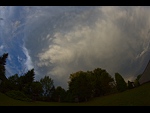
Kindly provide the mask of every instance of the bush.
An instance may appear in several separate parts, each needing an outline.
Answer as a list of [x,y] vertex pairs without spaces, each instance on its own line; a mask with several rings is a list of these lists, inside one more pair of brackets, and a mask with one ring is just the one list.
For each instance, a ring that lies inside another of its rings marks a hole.
[[14,99],[19,100],[26,101],[30,101],[32,100],[28,98],[25,94],[20,91],[11,90],[11,91],[6,92],[6,95]]

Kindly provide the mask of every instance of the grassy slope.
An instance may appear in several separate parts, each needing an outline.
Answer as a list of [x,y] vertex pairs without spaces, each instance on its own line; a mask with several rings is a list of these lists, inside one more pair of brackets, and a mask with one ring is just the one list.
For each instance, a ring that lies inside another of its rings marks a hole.
[[67,103],[49,102],[38,102],[40,101],[34,102],[26,102],[12,99],[1,93],[0,94],[0,106],[150,106],[150,88],[150,83],[146,83],[136,88],[129,90],[128,90],[124,92],[110,95],[102,97],[95,98],[88,102],[80,103]]

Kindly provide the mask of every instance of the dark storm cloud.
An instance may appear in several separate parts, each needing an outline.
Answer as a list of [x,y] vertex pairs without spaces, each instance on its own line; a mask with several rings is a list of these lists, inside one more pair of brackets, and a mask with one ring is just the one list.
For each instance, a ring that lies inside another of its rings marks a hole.
[[[69,6],[51,6],[49,7],[26,7],[24,8],[27,14],[26,20],[23,25],[25,26],[24,32],[25,34],[24,48],[24,52],[27,56],[27,60],[25,64],[31,68],[33,66],[36,71],[36,79],[40,79],[46,75],[50,76],[54,81],[55,84],[66,88],[68,84],[67,83],[70,74],[80,70],[86,71],[88,70],[92,70],[98,67],[105,69],[113,76],[115,72],[119,72],[126,80],[130,80],[142,72],[146,65],[149,59],[150,53],[149,41],[150,23],[150,7],[141,7],[135,6],[123,7],[111,6],[107,7],[105,6],[101,7]],[[17,26],[20,25],[21,21],[18,20],[13,23]]]
[[[149,55],[145,53],[149,50],[149,18],[148,14],[149,8],[141,7],[91,7],[85,8],[80,7],[80,12],[76,11],[77,8],[73,7],[74,9],[70,12],[71,7],[64,7],[58,8],[55,7],[55,11],[59,13],[53,14],[53,11],[46,16],[44,12],[48,13],[46,7],[43,11],[42,8],[38,8],[42,13],[42,15],[34,12],[36,18],[29,21],[31,27],[32,25],[32,30],[28,28],[29,31],[28,36],[26,43],[26,46],[30,52],[30,56],[32,57],[32,61],[34,65],[39,71],[39,78],[45,75],[49,75],[55,80],[56,84],[63,84],[67,83],[68,78],[70,74],[79,70],[91,70],[97,67],[105,68],[112,76],[116,72],[120,72],[125,78],[129,79],[135,76],[135,74],[142,72],[141,65],[141,60]],[[53,8],[49,9],[50,12]],[[64,9],[60,11],[61,8]]]

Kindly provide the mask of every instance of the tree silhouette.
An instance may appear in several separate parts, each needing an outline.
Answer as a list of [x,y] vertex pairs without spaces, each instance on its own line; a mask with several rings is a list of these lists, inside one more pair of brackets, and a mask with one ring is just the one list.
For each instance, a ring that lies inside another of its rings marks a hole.
[[4,53],[1,57],[0,55],[0,91],[4,93],[10,89],[7,87],[8,81],[5,74],[6,68],[5,70],[6,60],[8,56],[8,53]]
[[79,101],[86,101],[91,97],[92,91],[92,87],[90,83],[90,81],[87,76],[87,73],[82,71],[81,71],[74,73],[70,75],[69,88],[69,89],[72,93],[75,99],[77,96],[79,99]]
[[8,53],[4,53],[1,57],[0,55],[0,78],[3,82],[4,81],[7,79],[5,75],[6,68],[5,70],[6,60],[8,56]]
[[40,79],[40,83],[42,84],[43,94],[44,98],[48,99],[49,101],[53,92],[52,90],[53,86],[54,86],[53,81],[49,76],[45,76],[45,77]]
[[117,90],[120,92],[125,91],[127,88],[127,84],[124,79],[119,73],[115,73],[115,78],[117,86]]

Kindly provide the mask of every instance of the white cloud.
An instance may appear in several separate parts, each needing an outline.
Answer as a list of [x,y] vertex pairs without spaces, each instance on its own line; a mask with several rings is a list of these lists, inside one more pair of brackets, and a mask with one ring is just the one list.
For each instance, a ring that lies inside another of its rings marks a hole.
[[0,47],[0,50],[3,50],[4,46],[2,44]]
[[25,46],[21,47],[23,48],[23,51],[27,58],[25,62],[25,65],[27,69],[28,70],[32,69],[34,67],[30,56],[28,51]]
[[[144,47],[143,45],[143,49],[141,53],[137,55],[136,59],[137,58],[139,58],[143,56],[149,49],[149,47],[150,41],[148,42],[147,43]],[[145,46],[146,46],[146,47],[145,48]]]

